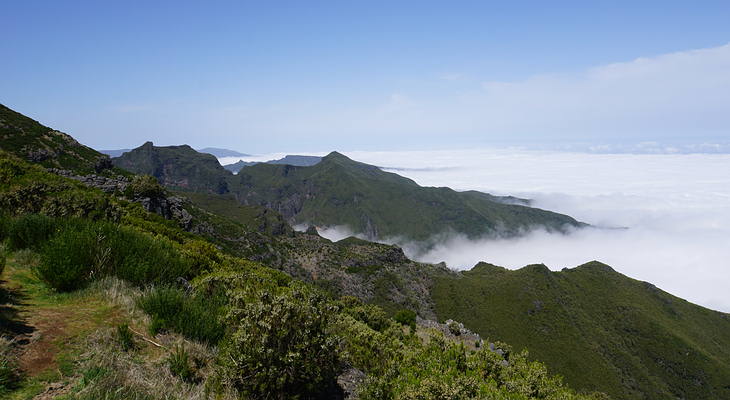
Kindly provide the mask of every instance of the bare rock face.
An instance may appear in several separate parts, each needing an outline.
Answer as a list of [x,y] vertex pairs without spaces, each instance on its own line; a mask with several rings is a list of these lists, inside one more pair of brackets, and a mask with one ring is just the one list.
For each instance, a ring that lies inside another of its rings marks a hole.
[[97,188],[107,193],[122,192],[127,188],[130,183],[129,179],[123,176],[119,176],[112,178],[94,174],[88,175],[75,175],[72,171],[54,168],[50,168],[48,171],[64,177],[76,180],[87,186]]
[[50,150],[42,148],[31,148],[27,150],[26,155],[27,159],[32,162],[39,163],[44,161],[48,159],[52,159],[57,157],[58,155],[54,152]]
[[355,368],[350,367],[344,370],[337,378],[337,383],[343,393],[343,398],[353,400],[357,399],[357,389],[364,380],[366,376],[365,373]]
[[[183,198],[172,196],[168,197],[163,195],[158,197],[136,197],[130,200],[140,203],[146,211],[155,213],[164,217],[164,218],[178,221],[185,230],[190,230],[192,226],[193,216],[184,208],[185,202]],[[48,171],[67,178],[73,179],[82,183],[87,186],[99,189],[106,193],[124,193],[131,183],[131,180],[123,176],[118,176],[112,178],[94,174],[88,175],[76,175],[72,171],[54,168],[49,168]]]

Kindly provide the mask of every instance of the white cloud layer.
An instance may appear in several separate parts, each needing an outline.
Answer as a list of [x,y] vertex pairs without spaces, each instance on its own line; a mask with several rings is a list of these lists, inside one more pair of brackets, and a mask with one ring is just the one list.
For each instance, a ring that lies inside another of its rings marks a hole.
[[[730,211],[730,154],[603,154],[502,148],[480,150],[381,152],[364,151],[344,152],[347,156],[411,178],[423,186],[447,186],[457,190],[478,190],[500,195],[514,195],[533,199],[537,207],[567,214],[596,226],[629,229],[583,230],[564,235],[535,231],[520,239],[472,241],[459,237],[452,237],[426,254],[419,254],[414,246],[404,245],[406,252],[422,261],[433,262],[445,261],[451,268],[468,269],[481,260],[511,268],[518,268],[533,263],[543,263],[554,270],[576,266],[592,260],[604,261],[618,271],[633,278],[648,281],[673,294],[709,308],[730,312]],[[334,241],[356,234],[346,227],[338,226],[320,229],[320,234]],[[282,158],[286,153],[273,153],[245,159],[258,161]],[[323,155],[327,152],[317,152],[310,155]]]
[[599,226],[629,228],[613,230],[582,230],[566,236],[536,231],[521,239],[493,241],[471,241],[456,236],[417,258],[431,262],[445,261],[453,268],[466,269],[483,260],[510,268],[518,268],[531,263],[544,263],[553,270],[576,266],[592,260],[605,262],[621,273],[637,279],[648,281],[673,294],[709,308],[730,312],[730,173],[730,155],[722,154],[596,154],[502,149],[488,150],[418,152],[351,152],[346,155],[367,163],[397,168],[394,172],[407,176],[426,186],[449,186],[458,190],[474,189],[499,194],[511,194],[535,199],[535,206],[568,214],[580,220]]

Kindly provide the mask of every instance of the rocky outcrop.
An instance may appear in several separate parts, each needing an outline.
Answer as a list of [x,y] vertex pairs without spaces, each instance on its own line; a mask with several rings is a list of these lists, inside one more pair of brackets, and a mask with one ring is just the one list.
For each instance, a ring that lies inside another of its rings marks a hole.
[[[169,219],[177,221],[184,229],[188,230],[192,229],[193,217],[185,208],[185,202],[184,198],[162,194],[158,196],[134,196],[128,199],[138,203],[147,211],[155,213]],[[48,171],[64,177],[78,181],[87,186],[99,189],[106,193],[116,193],[120,195],[124,194],[132,182],[129,178],[123,176],[111,177],[93,174],[89,175],[76,175],[72,171],[54,168],[49,168]]]

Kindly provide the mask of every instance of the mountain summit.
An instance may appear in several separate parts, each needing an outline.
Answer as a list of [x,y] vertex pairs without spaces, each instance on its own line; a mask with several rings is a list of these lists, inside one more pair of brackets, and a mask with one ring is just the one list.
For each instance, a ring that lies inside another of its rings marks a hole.
[[322,162],[310,167],[296,167],[288,165],[259,164],[242,169],[232,181],[241,203],[264,205],[280,212],[294,224],[309,224],[319,226],[345,225],[371,239],[399,238],[409,240],[425,241],[441,233],[460,233],[472,238],[487,236],[513,236],[537,226],[551,231],[560,231],[585,225],[568,216],[521,205],[505,204],[502,198],[475,191],[460,192],[444,187],[422,187],[412,180],[383,170],[375,166],[355,161],[338,152],[333,152],[322,158]]

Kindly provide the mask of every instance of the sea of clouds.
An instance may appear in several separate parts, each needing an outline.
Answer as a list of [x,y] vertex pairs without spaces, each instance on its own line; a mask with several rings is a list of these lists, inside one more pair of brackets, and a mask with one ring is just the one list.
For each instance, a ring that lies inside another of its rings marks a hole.
[[[730,180],[730,154],[600,154],[584,152],[544,151],[517,149],[484,149],[455,151],[343,152],[350,157],[408,177],[425,186],[447,186],[457,190],[478,190],[500,195],[513,195],[533,199],[534,206],[570,215],[577,219],[599,227],[628,229],[583,229],[564,236],[537,230],[517,239],[491,240],[469,240],[463,237],[451,235],[428,252],[418,252],[416,246],[404,246],[409,255],[426,262],[446,262],[451,268],[468,269],[481,260],[511,268],[517,268],[534,263],[543,263],[553,270],[573,267],[592,260],[598,260],[633,278],[650,282],[673,294],[709,308],[730,312]],[[352,234],[344,228],[322,230],[324,236],[336,240]],[[280,158],[279,154],[256,157],[260,160]]]

